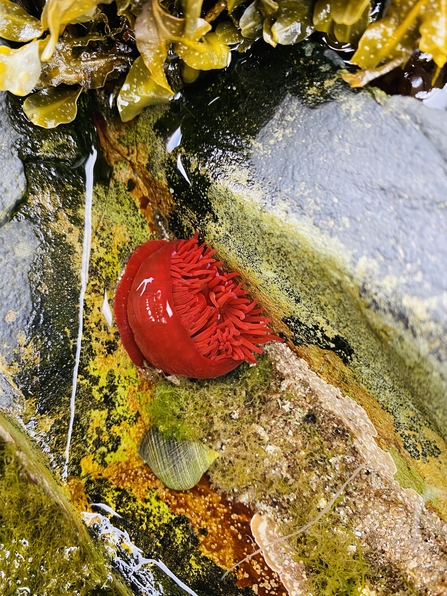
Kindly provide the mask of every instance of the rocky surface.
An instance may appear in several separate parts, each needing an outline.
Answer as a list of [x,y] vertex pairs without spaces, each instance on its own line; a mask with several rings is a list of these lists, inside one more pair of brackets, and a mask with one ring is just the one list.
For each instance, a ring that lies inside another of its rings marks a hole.
[[[442,479],[447,462],[445,436],[447,426],[445,333],[447,321],[445,284],[439,272],[444,269],[447,231],[445,145],[446,112],[432,110],[411,98],[388,97],[366,91],[354,92],[339,80],[332,54],[310,43],[296,48],[282,48],[241,61],[222,78],[191,90],[150,128],[143,117],[131,129],[136,144],[145,142],[156,148],[147,168],[172,192],[175,208],[164,212],[170,226],[181,235],[189,235],[198,228],[224,259],[244,277],[273,316],[277,326],[318,373],[357,399],[367,410],[379,432],[379,441],[416,469],[428,492],[436,491],[435,506],[446,515],[446,487]],[[254,80],[263,80],[260,94]]]
[[[315,109],[290,95],[281,102],[273,118],[256,134],[247,165],[250,177],[263,191],[255,198],[270,212],[285,217],[322,255],[325,251],[337,261],[339,274],[351,279],[367,305],[359,305],[373,326],[380,326],[378,314],[383,318],[382,325],[393,329],[388,340],[391,347],[404,362],[413,394],[444,437],[447,429],[447,405],[445,401],[447,350],[443,339],[447,331],[447,288],[443,276],[438,275],[447,261],[447,212],[445,199],[447,188],[447,114],[443,111],[432,110],[412,98],[376,98],[366,92],[354,96],[345,88],[336,98]],[[346,337],[355,354],[361,351],[346,324],[339,320],[335,331]],[[419,387],[425,367],[426,377],[423,390]]]
[[[404,524],[407,533],[424,501],[445,519],[447,514],[445,474],[446,465],[445,336],[446,317],[445,286],[439,275],[446,261],[445,156],[446,113],[432,111],[416,100],[348,90],[336,75],[332,55],[309,43],[297,48],[283,48],[239,62],[223,76],[189,90],[162,115],[150,110],[128,128],[110,122],[101,132],[101,143],[117,177],[137,188],[144,167],[131,171],[124,165],[143,146],[150,147],[147,167],[158,186],[169,190],[174,201],[154,219],[161,234],[168,226],[180,236],[190,236],[197,228],[230,268],[235,269],[271,314],[277,330],[290,340],[290,344],[320,376],[362,407],[372,426],[351,428],[347,434],[355,441],[367,436],[388,454],[397,483],[379,489],[399,500],[399,489],[411,488],[423,497],[407,503]],[[443,588],[443,573],[429,587],[435,593]],[[426,581],[431,575],[428,551],[421,556],[427,566]],[[397,534],[383,539],[388,545],[399,538]],[[439,565],[444,559],[444,546],[439,546]],[[383,509],[392,518],[390,501]],[[374,459],[371,451],[363,456],[370,462]],[[218,486],[225,483],[210,472]],[[262,80],[262,94],[254,82]],[[141,201],[141,188],[133,196]]]
[[[206,477],[193,492],[167,493],[138,455],[138,446],[150,422],[145,408],[155,385],[139,375],[123,350],[109,309],[123,264],[135,247],[149,237],[149,224],[124,186],[108,177],[110,170],[99,157],[95,164],[95,189],[90,210],[86,209],[91,162],[92,116],[88,102],[83,103],[77,124],[52,131],[35,130],[21,114],[15,99],[9,98],[8,115],[13,124],[5,128],[4,142],[15,161],[15,170],[8,171],[11,191],[18,172],[27,186],[16,207],[0,230],[3,268],[0,332],[1,342],[0,394],[3,411],[16,425],[16,434],[27,433],[51,470],[55,481],[52,492],[46,496],[49,510],[58,490],[67,494],[77,512],[69,514],[82,517],[99,545],[108,578],[98,593],[181,594],[180,581],[199,594],[248,595],[260,572],[279,587],[279,583],[259,556],[257,570],[244,570],[238,586],[234,575],[221,582],[226,556],[230,565],[250,550],[249,527],[250,511],[242,505],[234,505],[210,488]],[[60,594],[58,568],[49,566],[31,585],[25,569],[14,576],[21,585],[39,593]],[[84,569],[85,578],[78,593],[86,594],[97,585]],[[216,558],[211,547],[221,536],[223,526],[229,533]],[[0,571],[8,576],[7,557],[0,547]],[[68,537],[66,546],[82,553],[85,546]],[[34,545],[28,533],[18,527],[18,539]],[[111,565],[125,581],[126,588],[110,575]],[[24,506],[36,517],[36,509],[23,493]],[[79,331],[80,305],[82,309],[83,331]],[[86,238],[91,242],[90,254],[85,252]],[[42,515],[31,528],[48,520]],[[0,466],[1,479],[6,483],[5,470]],[[37,544],[29,549],[37,557]],[[83,289],[82,278],[89,281]]]
[[[445,593],[447,495],[445,428],[445,287],[446,239],[445,114],[431,111],[412,100],[352,92],[338,79],[332,54],[306,44],[246,55],[222,76],[205,78],[168,107],[149,109],[135,122],[122,126],[100,98],[95,119],[99,143],[89,232],[85,232],[86,159],[92,150],[92,108],[83,99],[77,123],[48,132],[35,131],[22,116],[14,99],[8,112],[15,130],[3,123],[1,147],[6,159],[4,217],[0,232],[0,257],[4,271],[0,309],[1,405],[44,453],[49,467],[133,594],[185,593],[160,567],[160,562],[199,595],[283,596],[285,589],[259,553],[254,558],[249,522],[254,510],[268,516],[275,535],[295,533],[290,543],[298,560],[296,593],[336,593],[441,595]],[[228,269],[238,269],[245,284],[264,306],[289,345],[271,346],[256,368],[245,366],[224,378],[208,381],[167,378],[154,370],[137,371],[124,351],[109,311],[117,281],[129,254],[151,234],[189,236],[196,230],[215,247]],[[157,414],[163,421],[187,426],[220,455],[201,484],[187,492],[165,489],[138,456],[138,443],[155,419],[156,402],[165,404]],[[86,233],[91,235],[88,284],[81,293],[81,271]],[[311,531],[296,535],[296,529],[318,518]],[[83,334],[79,344],[79,303],[83,304]],[[222,581],[222,571],[249,557]]]

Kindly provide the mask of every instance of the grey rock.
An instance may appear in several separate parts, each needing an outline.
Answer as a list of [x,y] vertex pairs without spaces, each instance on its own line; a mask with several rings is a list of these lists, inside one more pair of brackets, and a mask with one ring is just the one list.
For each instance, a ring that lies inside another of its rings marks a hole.
[[0,225],[2,225],[23,197],[26,186],[26,182],[22,164],[17,155],[15,144],[17,140],[17,134],[11,126],[6,111],[6,93],[0,93]]
[[[412,98],[393,97],[379,102],[366,91],[354,97],[348,89],[336,98],[315,110],[289,95],[282,101],[273,119],[255,137],[256,150],[250,154],[248,167],[262,187],[262,206],[272,212],[281,210],[315,236],[315,251],[330,249],[345,274],[351,278],[372,309],[381,312],[405,342],[414,344],[420,358],[426,360],[428,371],[437,376],[445,388],[447,365],[447,279],[443,273],[447,264],[447,112],[434,111]],[[434,392],[423,406],[437,422],[441,434],[447,430],[447,404],[442,390]]]
[[[335,101],[324,104],[317,110],[307,107],[291,96],[284,99],[274,117],[255,137],[256,150],[250,154],[249,165],[254,177],[263,187],[262,205],[271,211],[279,208],[316,228],[318,233],[331,239],[348,261],[350,272],[370,301],[377,300],[397,322],[411,329],[422,346],[424,340],[433,347],[429,354],[434,364],[447,365],[447,343],[438,341],[447,330],[447,278],[442,274],[447,263],[447,112],[434,111],[412,98],[392,97],[379,103],[367,91],[354,97],[348,89]],[[434,333],[433,324],[440,325]]]
[[[0,97],[0,271],[0,339],[2,356],[7,364],[11,363],[23,337],[23,331],[32,313],[32,302],[28,276],[38,242],[30,223],[25,220],[11,220],[12,215],[22,200],[26,189],[26,182],[23,165],[17,154],[16,143],[19,137],[10,124],[6,109],[6,94],[1,92]],[[0,377],[0,407],[9,409],[17,395],[13,382],[5,372]]]
[[8,222],[0,228],[0,268],[2,272],[0,279],[0,294],[2,298],[0,302],[0,339],[2,346],[2,355],[10,363],[14,357],[14,351],[20,346],[20,340],[24,341],[24,332],[28,326],[33,314],[33,306],[28,276],[32,266],[35,251],[39,243],[34,233],[30,222],[22,219]]

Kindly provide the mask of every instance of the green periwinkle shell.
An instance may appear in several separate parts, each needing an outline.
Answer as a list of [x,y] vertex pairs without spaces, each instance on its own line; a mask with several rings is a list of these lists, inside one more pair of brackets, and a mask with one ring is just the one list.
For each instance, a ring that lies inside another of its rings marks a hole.
[[212,463],[218,457],[218,453],[198,441],[180,440],[163,436],[156,426],[152,426],[143,438],[139,447],[139,455],[148,465],[156,476],[169,488],[182,491],[188,490],[195,486]]

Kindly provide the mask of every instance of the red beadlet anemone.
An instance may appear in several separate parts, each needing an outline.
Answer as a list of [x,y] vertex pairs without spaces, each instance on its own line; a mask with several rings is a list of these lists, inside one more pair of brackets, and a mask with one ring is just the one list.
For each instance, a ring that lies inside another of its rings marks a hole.
[[238,274],[225,272],[221,267],[223,263],[212,258],[216,251],[203,244],[198,245],[198,233],[192,239],[171,241],[157,240],[149,241],[137,248],[129,260],[116,292],[114,306],[116,320],[123,344],[135,364],[142,367],[145,360],[167,373],[195,378],[213,378],[226,374],[245,360],[251,363],[256,363],[253,353],[262,353],[262,349],[256,345],[265,343],[271,340],[283,341],[268,329],[270,319],[262,315],[263,309],[256,306],[256,301],[251,301],[246,292],[235,279]]

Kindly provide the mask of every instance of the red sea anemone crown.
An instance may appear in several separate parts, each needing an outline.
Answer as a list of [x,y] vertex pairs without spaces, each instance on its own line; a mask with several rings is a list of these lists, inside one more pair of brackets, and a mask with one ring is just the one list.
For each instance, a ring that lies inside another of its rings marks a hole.
[[253,352],[262,353],[262,349],[256,346],[272,340],[280,340],[267,326],[271,320],[261,315],[262,311],[235,280],[237,273],[227,273],[221,268],[222,264],[212,257],[216,251],[203,244],[199,245],[198,234],[188,240],[152,240],[138,247],[131,257],[117,288],[114,305],[115,316],[123,344],[135,364],[141,367],[145,360],[168,373],[196,378],[212,378],[228,373],[244,360],[256,364]]

